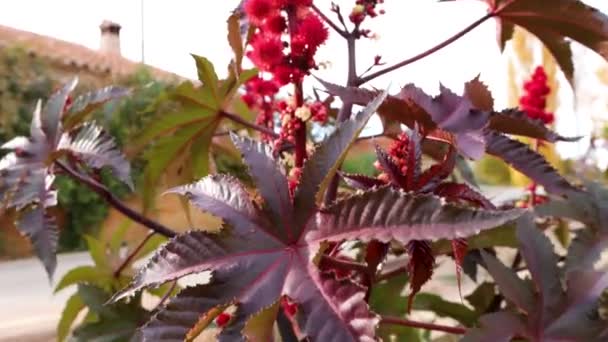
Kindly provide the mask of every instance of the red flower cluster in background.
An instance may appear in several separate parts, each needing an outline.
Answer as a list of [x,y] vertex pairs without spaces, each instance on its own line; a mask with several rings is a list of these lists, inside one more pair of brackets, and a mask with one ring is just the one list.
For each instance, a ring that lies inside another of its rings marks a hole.
[[554,114],[550,112],[545,111],[547,97],[550,92],[550,89],[547,84],[547,76],[542,66],[538,66],[535,70],[530,80],[529,80],[524,83],[524,87],[526,94],[520,98],[520,106],[530,118],[540,120],[547,125],[554,123]]
[[[530,80],[526,81],[524,84],[525,95],[520,98],[520,107],[530,118],[539,120],[546,125],[552,124],[555,119],[554,114],[545,110],[546,106],[546,100],[551,90],[547,83],[547,76],[543,66],[537,66],[534,71]],[[528,187],[529,195],[527,199],[518,201],[515,206],[526,208],[535,205],[542,204],[549,199],[545,196],[537,194],[538,185],[533,181]],[[535,148],[537,151],[542,144],[540,140],[535,140]]]
[[384,14],[384,10],[376,10],[377,5],[384,3],[384,0],[356,0],[356,3],[351,12],[349,16],[350,21],[355,24],[358,25],[362,23],[367,16],[373,18],[380,14]]

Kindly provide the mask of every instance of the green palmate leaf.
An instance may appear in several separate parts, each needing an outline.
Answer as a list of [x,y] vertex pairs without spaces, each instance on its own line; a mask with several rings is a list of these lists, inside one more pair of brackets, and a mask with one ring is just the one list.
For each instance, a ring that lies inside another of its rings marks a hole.
[[[193,140],[197,139],[200,133],[209,131],[211,127],[217,125],[214,120],[208,119],[188,126],[169,136],[164,137],[158,140],[154,146],[147,152],[145,157],[148,161],[144,175],[146,187],[144,189],[145,207],[148,207],[152,203],[158,182],[161,176],[175,158],[187,150]],[[212,139],[211,134],[207,138]]]
[[490,130],[486,130],[485,137],[487,148],[487,153],[500,158],[517,170],[530,178],[538,184],[543,186],[548,192],[560,195],[565,195],[577,190],[548,163],[543,156],[532,150],[525,144]]
[[113,138],[99,126],[97,126],[93,121],[82,126],[72,136],[65,136],[59,143],[58,149],[66,151],[82,161],[89,167],[95,169],[100,169],[104,167],[109,167],[112,171],[114,175],[126,184],[132,189],[134,188],[131,178],[131,167],[128,161],[118,148]]
[[213,65],[207,58],[193,54],[191,55],[195,60],[199,79],[203,84],[203,88],[207,88],[211,93],[216,104],[220,104],[221,102],[219,96],[218,86],[219,80]]
[[109,294],[96,287],[87,285],[79,285],[78,291],[78,295],[89,310],[89,314],[94,313],[95,318],[84,323],[74,330],[72,340],[77,341],[128,341],[134,338],[138,326],[149,317],[149,313],[140,307],[139,298],[128,303],[117,303],[108,305]]
[[[498,21],[500,31],[511,32],[513,24],[519,25],[537,36],[551,52],[564,72],[568,80],[572,82],[573,70],[569,45],[565,38],[570,38],[592,49],[606,59],[608,59],[608,17],[596,9],[576,0],[556,0],[549,2],[545,0],[520,0],[516,1],[500,0],[483,0],[490,6]],[[504,45],[504,41],[511,36],[502,34],[501,45]]]
[[149,143],[156,137],[172,132],[176,130],[185,128],[191,125],[208,120],[211,116],[215,115],[216,111],[208,108],[193,106],[187,106],[180,111],[181,112],[164,114],[156,119],[152,121],[150,125],[143,129],[141,133],[136,137],[132,143],[135,146],[139,147]]
[[63,342],[69,334],[72,326],[78,315],[85,307],[85,305],[81,298],[78,294],[74,294],[67,300],[64,308],[62,312],[60,320],[57,326],[57,342]]
[[512,270],[508,268],[493,256],[483,251],[481,252],[488,271],[498,286],[501,292],[507,300],[511,301],[524,311],[529,313],[533,312],[535,304],[535,299],[534,294],[524,281],[519,278]]
[[213,93],[211,88],[207,87],[195,87],[190,81],[185,81],[176,87],[174,91],[171,95],[172,98],[186,104],[194,105],[202,108],[206,108],[212,110],[217,111],[220,107]]
[[111,280],[109,279],[111,275],[96,267],[92,266],[79,266],[67,272],[57,284],[54,290],[55,293],[60,291],[69,286],[81,283],[91,284],[108,290]]
[[[336,172],[339,166],[345,157],[349,147],[360,133],[369,119],[376,111],[387,96],[386,91],[368,103],[366,107],[352,118],[342,123],[330,137],[315,152],[306,162],[303,169],[303,173],[294,197],[294,204],[296,208],[296,222],[303,225],[311,215],[316,205],[315,201],[319,202],[330,179]],[[298,228],[301,230],[303,226]]]
[[111,269],[110,265],[107,258],[106,250],[106,246],[103,241],[97,239],[88,235],[84,236],[90,254],[97,268],[103,271],[110,271]]

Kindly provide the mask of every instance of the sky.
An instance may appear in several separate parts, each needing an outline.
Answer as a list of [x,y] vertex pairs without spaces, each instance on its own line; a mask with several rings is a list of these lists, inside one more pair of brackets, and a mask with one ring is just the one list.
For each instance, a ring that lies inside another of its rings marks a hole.
[[[144,57],[146,63],[191,78],[196,78],[195,66],[189,54],[194,53],[207,57],[215,64],[220,76],[224,74],[231,52],[226,40],[226,18],[240,0],[176,0],[172,1],[130,0],[18,0],[4,6],[0,14],[0,24],[55,37],[98,49],[100,36],[99,25],[105,18],[122,24],[121,47],[123,56],[136,61],[142,61],[142,2],[143,16]],[[387,14],[369,22],[365,25],[377,34],[377,39],[367,39],[357,43],[358,70],[365,70],[379,53],[387,63],[399,61],[424,51],[449,37],[485,14],[487,7],[482,1],[469,0],[440,3],[434,0],[387,0],[383,6]],[[495,97],[497,109],[504,108],[506,104],[505,60],[496,43],[496,25],[491,19],[449,46],[433,55],[374,81],[369,85],[396,92],[400,86],[412,82],[430,93],[437,93],[440,82],[459,93],[464,83],[478,75],[489,85]],[[327,69],[316,72],[317,76],[329,81],[342,84],[346,77],[346,46],[341,37],[331,31],[328,43],[319,50],[318,60],[332,62]],[[572,125],[573,120],[582,120],[580,115],[570,115],[558,124],[558,130],[569,135],[585,133],[588,124]],[[346,16],[355,0],[333,0],[343,8]],[[330,0],[316,0],[315,4],[329,15]],[[566,100],[561,111],[569,114],[574,111],[572,100]],[[608,9],[608,5],[600,0],[586,0],[590,4]]]

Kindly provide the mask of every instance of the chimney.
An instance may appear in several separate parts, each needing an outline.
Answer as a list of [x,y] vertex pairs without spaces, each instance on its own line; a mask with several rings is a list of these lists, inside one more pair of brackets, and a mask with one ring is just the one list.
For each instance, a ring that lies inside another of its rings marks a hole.
[[106,20],[104,20],[100,26],[101,34],[100,48],[100,52],[110,55],[114,55],[121,56],[120,47],[120,41],[119,34],[121,27],[119,24]]

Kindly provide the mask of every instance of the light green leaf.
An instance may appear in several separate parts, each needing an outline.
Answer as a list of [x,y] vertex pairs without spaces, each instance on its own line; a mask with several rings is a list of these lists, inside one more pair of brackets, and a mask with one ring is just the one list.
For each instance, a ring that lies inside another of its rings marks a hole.
[[477,314],[472,310],[461,304],[448,301],[440,297],[440,296],[428,293],[418,293],[414,299],[413,308],[415,310],[421,310],[432,311],[440,317],[449,317],[454,319],[466,326],[471,326],[475,325],[477,318]]
[[111,275],[96,267],[92,266],[79,266],[68,271],[57,284],[54,291],[56,293],[69,286],[74,285],[80,283],[84,283],[93,284],[105,288],[112,282]]
[[280,309],[279,300],[269,307],[264,309],[251,317],[247,322],[243,330],[243,334],[247,339],[249,341],[273,341],[273,327],[276,320],[279,308]]
[[171,98],[175,99],[185,104],[195,105],[199,107],[206,108],[215,111],[219,110],[219,104],[215,96],[210,88],[204,87],[199,87],[195,88],[191,82],[187,81],[178,85],[172,94],[171,93]]
[[85,235],[84,237],[88,247],[89,252],[96,266],[102,271],[106,271],[111,270],[108,260],[106,252],[106,245],[101,241],[89,235]]
[[[509,247],[516,248],[518,245],[517,239],[515,233],[515,224],[509,223],[490,230],[483,231],[476,235],[467,238],[468,246],[468,250],[481,249],[491,247]],[[432,248],[435,254],[448,254],[452,252],[451,242],[447,240],[440,240],[432,244]]]
[[62,312],[60,320],[57,326],[57,341],[61,342],[65,340],[69,333],[73,323],[77,317],[80,312],[85,308],[85,305],[81,298],[78,294],[74,294],[68,299]]
[[203,88],[210,89],[211,94],[212,94],[216,104],[220,103],[218,87],[219,80],[213,65],[207,58],[193,54],[191,54],[194,59],[195,60],[199,79],[203,84]]
[[484,282],[475,289],[472,293],[464,298],[474,307],[476,312],[480,314],[484,313],[490,304],[493,300],[495,295],[495,288],[494,284],[488,282]]
[[141,146],[149,143],[153,139],[161,135],[169,133],[173,130],[180,129],[205,120],[218,113],[216,111],[205,107],[186,105],[180,112],[169,114],[163,114],[155,120],[152,121],[130,144],[136,146]]

